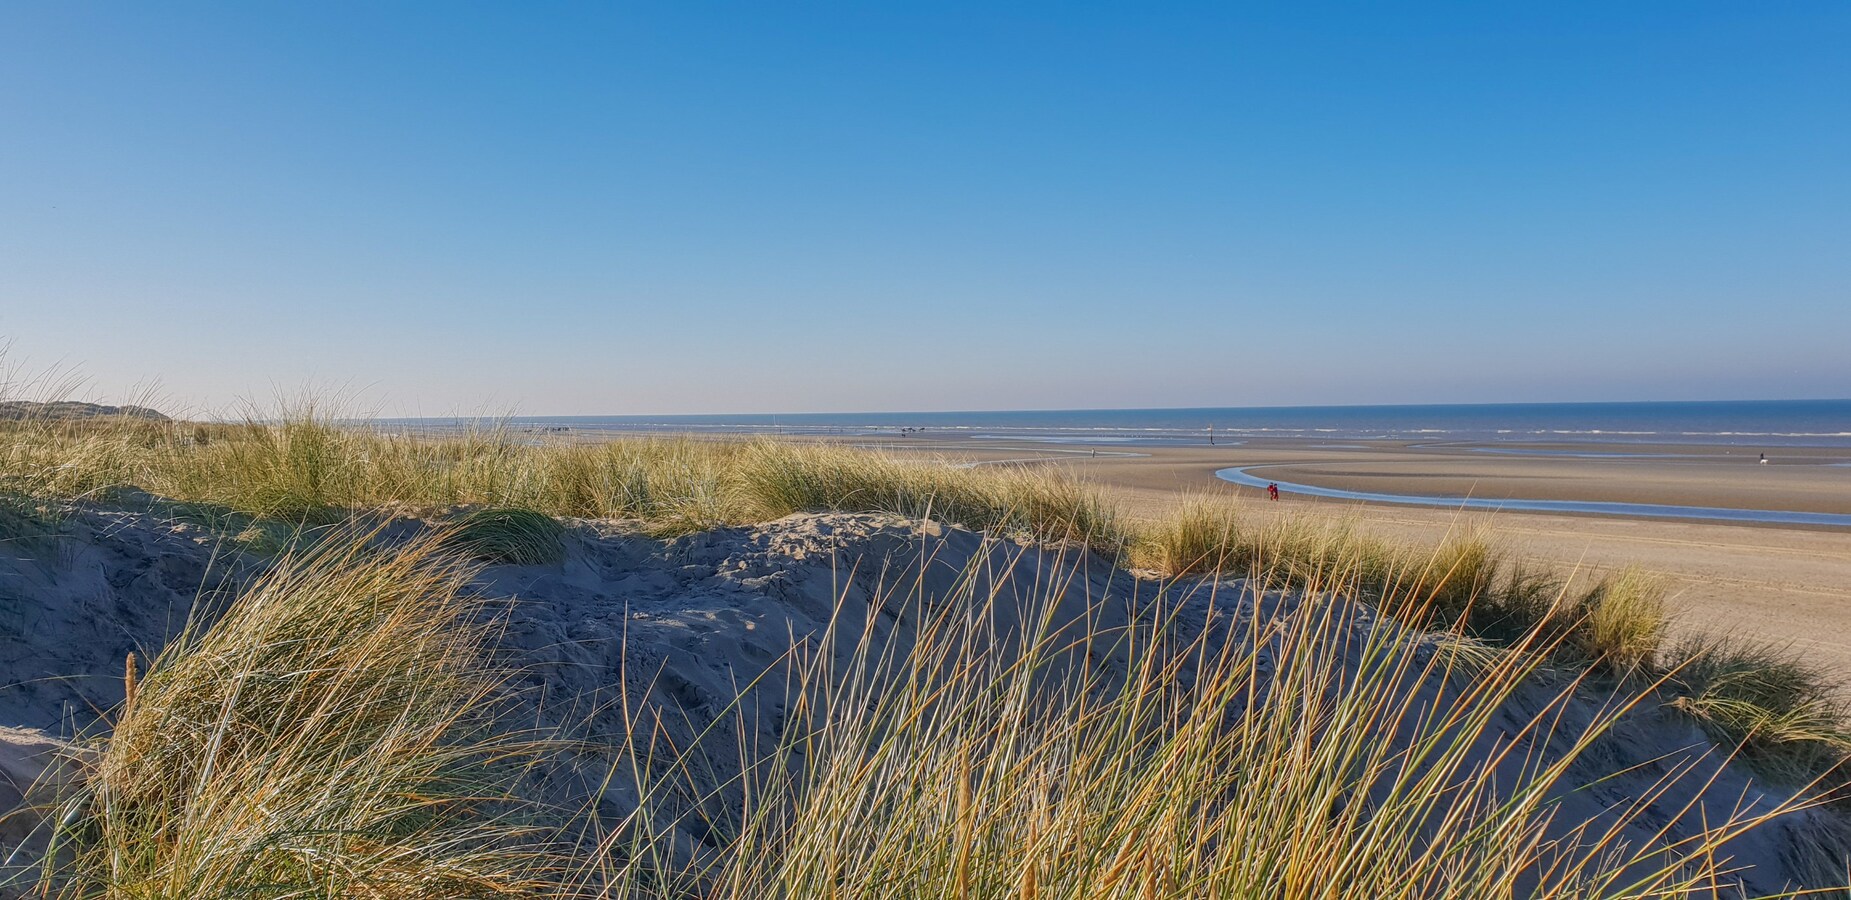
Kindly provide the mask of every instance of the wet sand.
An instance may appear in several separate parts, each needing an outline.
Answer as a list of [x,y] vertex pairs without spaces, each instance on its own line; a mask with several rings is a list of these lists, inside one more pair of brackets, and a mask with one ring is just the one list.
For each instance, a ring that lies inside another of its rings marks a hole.
[[1768,465],[1758,463],[1759,448],[1595,444],[1497,445],[1490,453],[1467,445],[1314,446],[1252,443],[1229,447],[1038,446],[1024,442],[949,441],[896,445],[975,461],[1035,458],[1068,467],[1120,495],[1133,515],[1156,516],[1191,493],[1236,497],[1254,518],[1308,513],[1345,517],[1371,533],[1430,544],[1457,530],[1486,526],[1515,553],[1533,563],[1592,575],[1632,563],[1662,575],[1673,584],[1673,605],[1681,630],[1745,635],[1802,648],[1823,666],[1851,673],[1851,529],[1549,513],[1481,512],[1285,495],[1270,503],[1262,490],[1237,487],[1214,477],[1221,467],[1267,465],[1265,476],[1303,484],[1370,492],[1654,504],[1851,513],[1851,470],[1843,450],[1784,449],[1771,453]]

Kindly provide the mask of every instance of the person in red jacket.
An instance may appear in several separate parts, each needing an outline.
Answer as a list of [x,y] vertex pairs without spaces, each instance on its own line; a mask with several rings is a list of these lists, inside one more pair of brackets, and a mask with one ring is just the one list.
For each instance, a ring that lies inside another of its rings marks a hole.
[[1277,501],[1279,498],[1279,489],[1277,483],[1269,483],[1267,490],[1270,501]]

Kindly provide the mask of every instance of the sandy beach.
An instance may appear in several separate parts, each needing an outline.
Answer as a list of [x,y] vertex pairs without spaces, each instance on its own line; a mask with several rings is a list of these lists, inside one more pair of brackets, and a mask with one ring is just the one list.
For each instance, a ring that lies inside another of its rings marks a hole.
[[1450,445],[1248,443],[1230,447],[1040,446],[1028,442],[888,441],[882,445],[976,461],[1034,460],[1069,466],[1118,494],[1134,514],[1154,516],[1192,493],[1237,497],[1255,518],[1311,512],[1345,518],[1372,532],[1404,540],[1434,542],[1462,529],[1487,528],[1524,559],[1563,571],[1596,574],[1633,563],[1670,580],[1677,623],[1686,630],[1743,635],[1803,649],[1825,667],[1851,668],[1851,529],[1563,513],[1487,512],[1285,495],[1274,504],[1262,492],[1218,480],[1217,469],[1265,465],[1264,474],[1282,481],[1376,493],[1421,494],[1851,513],[1851,472],[1841,449],[1781,448],[1762,466],[1757,449],[1718,446],[1601,444]]

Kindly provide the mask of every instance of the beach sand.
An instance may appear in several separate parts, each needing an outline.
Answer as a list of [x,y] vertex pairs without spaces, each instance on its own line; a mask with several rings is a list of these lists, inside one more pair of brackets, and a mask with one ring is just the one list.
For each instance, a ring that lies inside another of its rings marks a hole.
[[[1216,469],[1266,464],[1265,477],[1332,488],[1387,493],[1658,504],[1851,513],[1851,472],[1841,451],[1782,448],[1761,466],[1758,448],[1595,444],[1497,445],[1496,451],[1525,449],[1553,455],[1527,457],[1466,446],[1247,444],[1228,447],[1039,446],[1025,442],[903,441],[884,444],[977,461],[1039,459],[1064,465],[1120,495],[1133,515],[1156,515],[1192,493],[1235,497],[1255,519],[1308,512],[1345,518],[1383,537],[1434,544],[1450,533],[1484,527],[1526,561],[1592,577],[1631,563],[1668,578],[1678,627],[1687,632],[1738,634],[1798,648],[1823,667],[1851,672],[1851,529],[1552,513],[1486,512],[1285,495],[1275,504],[1261,490],[1238,487],[1215,478]],[[1634,453],[1626,457],[1554,455]]]

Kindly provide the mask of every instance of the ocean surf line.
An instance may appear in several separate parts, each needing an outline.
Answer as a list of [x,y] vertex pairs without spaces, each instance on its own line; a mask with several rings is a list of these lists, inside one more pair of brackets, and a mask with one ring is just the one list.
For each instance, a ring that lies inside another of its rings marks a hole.
[[1851,527],[1851,514],[1845,514],[1611,502],[1511,499],[1395,494],[1345,490],[1273,480],[1253,475],[1251,471],[1265,466],[1227,467],[1216,472],[1218,478],[1239,485],[1264,489],[1274,483],[1284,492],[1327,498],[1410,505],[1513,511],[1559,512],[1609,515]]

